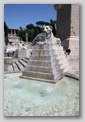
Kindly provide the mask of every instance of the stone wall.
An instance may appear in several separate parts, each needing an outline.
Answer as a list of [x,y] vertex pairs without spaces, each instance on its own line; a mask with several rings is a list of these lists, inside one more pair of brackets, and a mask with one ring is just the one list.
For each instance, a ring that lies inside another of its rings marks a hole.
[[70,35],[73,36],[79,36],[79,5],[75,4],[74,4],[72,5],[71,6],[71,18],[70,31]]
[[61,39],[65,39],[69,37],[70,35],[70,28],[71,18],[70,20],[71,12],[71,4],[66,4],[68,5],[65,5],[57,11],[57,28],[58,32],[57,33],[58,35],[57,36]]
[[55,7],[55,10],[57,10],[57,34],[58,34],[57,36],[61,39],[63,48],[66,49],[68,49],[68,47],[71,51],[70,56],[69,54],[68,59],[70,67],[69,73],[73,74],[74,75],[79,76],[79,5],[75,4],[63,4],[65,5],[60,4],[58,5],[53,6]]

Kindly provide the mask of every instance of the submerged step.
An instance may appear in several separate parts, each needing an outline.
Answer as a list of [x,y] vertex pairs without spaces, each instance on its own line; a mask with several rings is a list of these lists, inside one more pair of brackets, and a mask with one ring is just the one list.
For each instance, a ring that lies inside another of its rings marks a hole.
[[56,83],[58,81],[54,80],[51,80],[38,78],[31,77],[25,76],[20,76],[20,78],[30,79],[33,80],[46,82],[51,83]]
[[50,80],[48,79],[53,80],[54,79],[54,75],[50,73],[45,73],[39,72],[29,71],[25,71],[21,74],[24,76],[32,77],[44,79],[47,79]]
[[27,71],[31,71],[40,72],[48,73],[52,73],[52,68],[50,67],[46,67],[36,66],[32,66],[28,65],[26,68]]
[[53,80],[54,79],[54,75],[50,73],[45,73],[39,72],[29,71],[25,71],[22,73],[22,77],[23,76],[33,77],[43,79],[47,79],[50,80],[48,79]]

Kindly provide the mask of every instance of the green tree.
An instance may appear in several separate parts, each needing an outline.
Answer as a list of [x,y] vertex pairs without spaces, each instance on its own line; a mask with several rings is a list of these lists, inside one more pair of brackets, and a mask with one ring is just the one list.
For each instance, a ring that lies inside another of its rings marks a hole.
[[4,37],[5,39],[4,40],[6,45],[7,45],[9,41],[8,37],[9,29],[5,21],[4,22]]
[[47,22],[41,21],[37,21],[36,24],[42,27],[43,29],[43,27],[46,23]]
[[21,27],[18,29],[22,30],[24,28]]
[[34,25],[33,24],[29,24],[25,26],[27,27],[25,28],[30,29],[34,29]]
[[50,19],[50,24],[53,28],[53,33],[55,37],[56,35],[56,25],[57,21],[55,20]]
[[26,41],[26,30],[21,28],[20,30],[19,28],[17,35],[18,33],[18,36],[22,38],[23,41]]
[[26,33],[28,33],[28,41],[30,41],[30,43],[33,39],[34,35],[34,29],[26,29]]
[[42,28],[41,28],[38,26],[37,25],[34,29],[34,38],[39,34],[42,32]]

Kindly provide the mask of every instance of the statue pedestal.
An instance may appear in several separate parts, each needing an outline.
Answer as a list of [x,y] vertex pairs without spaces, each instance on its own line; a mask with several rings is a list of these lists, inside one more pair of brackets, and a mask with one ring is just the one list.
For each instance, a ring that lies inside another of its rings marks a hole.
[[[56,45],[52,44],[52,41],[51,40],[49,41],[44,44],[35,45],[32,50],[32,54],[29,61],[28,60],[28,64],[24,71],[22,72],[22,76],[19,77],[24,78],[36,80],[47,82],[56,83],[57,81],[63,77],[64,77],[65,74],[68,70],[69,66],[66,58],[65,57],[64,50],[63,52],[63,47],[61,46]],[[65,67],[64,65],[65,63]]]

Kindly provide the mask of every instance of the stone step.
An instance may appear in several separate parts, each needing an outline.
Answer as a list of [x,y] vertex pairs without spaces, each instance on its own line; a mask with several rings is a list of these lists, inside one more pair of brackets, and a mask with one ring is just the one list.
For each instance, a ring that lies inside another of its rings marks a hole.
[[32,52],[37,51],[43,50],[44,51],[50,51],[50,49],[44,49],[46,48],[42,49],[32,49]]
[[12,64],[12,71],[16,71],[15,70],[13,63]]
[[50,61],[38,60],[29,60],[28,65],[39,66],[47,67],[51,67],[51,62]]
[[31,48],[33,49],[49,49],[49,44],[46,44],[43,46],[36,45]]
[[47,61],[51,60],[51,56],[33,56],[32,54],[31,59],[32,60],[47,60]]
[[[32,55],[31,58],[32,61],[33,59],[36,60],[50,60],[51,55],[41,55],[41,53],[39,57],[39,55],[34,56],[36,55]],[[65,56],[64,51],[60,52],[60,54],[58,54],[57,50],[54,55],[56,56],[58,60],[63,59],[65,59]],[[49,52],[49,54],[50,54],[50,53]]]
[[29,60],[28,56],[27,58],[26,56],[25,59]]
[[24,68],[27,64],[27,63],[21,60],[18,60],[18,61]]
[[28,63],[28,60],[24,58],[20,60],[24,61],[22,62]]
[[19,69],[15,63],[12,63],[13,69],[15,71],[19,71]]
[[28,71],[24,71],[23,73],[22,71],[22,76],[32,77],[37,78],[43,79],[47,79],[50,80],[48,79],[53,80],[54,79],[54,75],[50,73],[44,73],[40,72]]
[[51,67],[47,67],[37,66],[33,66],[27,65],[26,70],[27,71],[42,72],[47,73],[52,73],[52,68]]
[[17,64],[19,63],[15,62],[16,66],[17,66],[18,70],[21,70],[21,67]]
[[32,55],[40,56],[41,55],[50,55],[50,50],[33,50],[32,53]]
[[24,69],[23,65],[19,62],[18,61],[16,62],[17,66],[21,69],[19,70],[24,70]]
[[20,76],[20,78],[30,79],[33,80],[46,82],[51,83],[56,83],[58,81],[54,80],[51,80],[38,78],[31,77],[25,76],[21,75],[23,76]]

